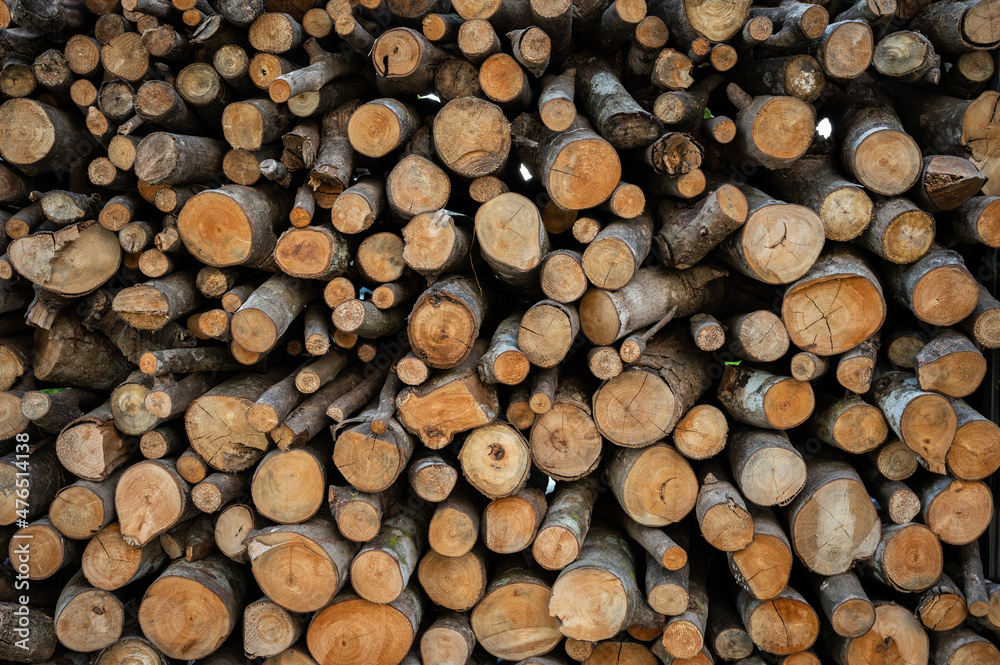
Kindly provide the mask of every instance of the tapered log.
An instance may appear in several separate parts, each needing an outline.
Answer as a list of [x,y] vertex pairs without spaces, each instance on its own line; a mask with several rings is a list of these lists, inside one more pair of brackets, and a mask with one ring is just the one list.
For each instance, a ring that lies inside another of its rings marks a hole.
[[560,486],[550,503],[549,509],[539,529],[532,548],[533,558],[544,568],[551,570],[561,570],[578,558],[589,528],[593,503],[596,498],[596,485],[586,477]]
[[781,202],[754,188],[744,185],[741,189],[747,198],[748,214],[747,221],[719,245],[719,255],[740,272],[752,278],[771,284],[785,284],[793,282],[806,274],[818,258],[823,246],[825,235],[822,222],[816,213],[803,206]]
[[866,489],[853,468],[838,460],[818,458],[807,462],[808,474],[805,486],[788,509],[788,517],[790,540],[798,557],[809,570],[824,575],[835,575],[847,571],[854,561],[869,558],[874,554],[881,537],[881,525]]
[[849,638],[857,638],[866,634],[873,626],[876,618],[875,607],[869,599],[857,576],[851,570],[843,573],[827,577],[817,576],[813,578],[815,589],[820,601],[820,606],[834,631],[839,636]]
[[577,114],[575,103],[575,69],[569,69],[557,76],[547,77],[542,80],[542,89],[538,98],[538,109],[541,120],[548,129],[555,132],[567,130],[573,123]]
[[[212,467],[221,471],[242,471],[250,468],[260,460],[269,444],[265,435],[254,430],[247,421],[247,411],[270,385],[280,377],[273,374],[237,376],[213,388],[192,402],[185,415],[185,428],[193,449]],[[221,435],[219,427],[223,422],[227,432]]]
[[[666,444],[660,443],[642,449],[625,448],[617,450],[608,467],[608,478],[611,488],[623,510],[635,521],[645,526],[664,526],[679,521],[695,507],[698,488],[697,479],[687,460]],[[660,490],[669,484],[672,492],[664,493]]]
[[977,539],[986,530],[992,510],[992,497],[986,485],[981,481],[966,481],[947,476],[942,477],[932,476],[921,480],[914,488],[921,500],[921,516],[924,523],[940,538],[941,542],[952,545],[965,545]]
[[122,588],[128,584],[162,568],[167,559],[158,539],[154,539],[142,548],[128,545],[122,537],[119,524],[114,522],[100,530],[88,543],[83,553],[81,567],[88,582],[95,587],[111,591]]
[[752,518],[740,493],[729,481],[731,477],[722,464],[713,464],[709,463],[698,474],[700,486],[695,506],[695,513],[703,538],[714,548],[722,551],[731,552],[745,549],[752,542],[754,535]]
[[398,599],[387,605],[380,605],[360,598],[351,593],[342,593],[328,606],[317,613],[310,624],[307,634],[309,653],[314,656],[317,663],[327,664],[338,662],[347,665],[358,665],[370,661],[374,653],[386,662],[403,663],[416,637],[423,613],[423,601],[415,585],[409,585]]
[[[199,561],[189,562],[178,560],[171,564],[146,591],[139,609],[139,622],[145,636],[166,655],[173,658],[203,658],[218,649],[238,623],[245,589],[244,573],[231,562],[219,556],[213,556]],[[184,602],[177,602],[176,598],[183,598]]]
[[984,580],[983,563],[980,552],[978,541],[973,541],[962,546],[959,551],[959,562],[961,567],[963,591],[970,614],[979,617],[988,615],[990,611],[990,601]]
[[473,608],[483,597],[487,584],[485,553],[480,545],[465,554],[455,557],[446,557],[433,550],[426,552],[420,562],[417,573],[420,584],[431,601],[446,608],[459,612],[464,612]]
[[564,209],[577,210],[590,208],[604,202],[613,192],[621,178],[620,160],[613,146],[595,133],[582,115],[577,115],[568,129],[558,132],[548,129],[532,116],[521,115],[511,129],[519,155],[535,177],[541,180],[552,200]]
[[315,517],[305,523],[294,525],[282,525],[264,528],[251,537],[247,550],[254,576],[261,588],[272,601],[293,612],[309,612],[322,608],[333,599],[346,582],[350,562],[357,550],[357,546],[341,536],[330,518]]
[[789,586],[771,601],[761,601],[742,590],[737,600],[740,613],[750,638],[763,651],[778,655],[786,655],[803,651],[814,645],[819,633],[819,618],[815,611],[798,592]]
[[243,648],[247,657],[254,658],[275,656],[291,647],[304,635],[306,628],[305,617],[288,611],[267,598],[265,597],[245,606],[243,613]]

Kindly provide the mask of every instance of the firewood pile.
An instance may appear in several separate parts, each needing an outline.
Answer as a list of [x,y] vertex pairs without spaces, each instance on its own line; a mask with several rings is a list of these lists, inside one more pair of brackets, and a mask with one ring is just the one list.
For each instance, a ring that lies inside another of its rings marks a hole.
[[987,373],[986,350],[1000,348],[1000,303],[989,291],[984,252],[1000,246],[1000,110],[992,52],[1000,42],[1000,0],[768,0],[305,0],[0,0],[0,548],[0,661],[62,665],[167,665],[189,661],[281,665],[685,664],[1000,665],[1000,584],[985,579],[979,542],[994,514],[988,478],[1000,468],[1000,431],[977,393]]

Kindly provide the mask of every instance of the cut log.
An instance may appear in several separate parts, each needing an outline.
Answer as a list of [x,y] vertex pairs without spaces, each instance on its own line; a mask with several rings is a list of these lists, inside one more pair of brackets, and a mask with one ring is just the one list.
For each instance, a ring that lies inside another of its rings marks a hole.
[[436,506],[428,528],[428,539],[431,549],[445,557],[456,557],[463,556],[472,550],[477,542],[480,530],[480,508],[472,493],[463,487],[457,489]]
[[358,597],[351,593],[342,593],[329,605],[318,612],[310,623],[307,634],[308,652],[315,657],[315,661],[326,665],[337,661],[346,665],[359,665],[369,661],[374,653],[383,662],[402,663],[417,636],[423,612],[422,599],[416,586],[410,585],[398,599],[387,605],[379,605]]
[[728,424],[724,413],[716,407],[708,404],[698,404],[691,408],[682,418],[675,427],[673,436],[674,444],[679,452],[689,459],[707,459],[720,453],[726,445],[728,430]]
[[150,573],[160,570],[167,559],[158,539],[154,539],[144,547],[134,547],[126,543],[122,537],[118,523],[112,523],[105,527],[89,541],[83,553],[81,567],[84,574],[91,585],[104,590],[113,591],[124,587],[131,582],[137,580]]
[[718,254],[738,271],[751,278],[771,284],[788,284],[804,276],[817,260],[823,248],[825,233],[822,222],[817,214],[804,206],[779,201],[752,187],[745,185],[741,189],[747,198],[748,212],[747,221],[719,245]]
[[[475,218],[476,237],[481,247],[483,256],[492,269],[506,284],[521,290],[537,288],[539,264],[549,248],[549,241],[537,207],[529,200],[517,193],[506,193],[492,199],[478,208]],[[511,241],[511,233],[518,237],[518,241]]]
[[759,601],[776,597],[787,585],[791,571],[793,560],[792,548],[784,530],[771,510],[764,508],[753,508],[754,539],[745,549],[727,554],[730,571],[739,586]]
[[782,318],[791,340],[800,349],[824,356],[845,352],[859,345],[879,330],[884,322],[886,314],[885,303],[879,280],[864,261],[855,253],[839,249],[826,253],[805,275],[786,290],[782,303]]
[[815,400],[811,385],[793,378],[774,375],[764,371],[730,364],[725,369],[716,395],[728,414],[736,420],[757,427],[784,430],[803,424],[813,412]]
[[426,501],[437,503],[443,501],[449,497],[457,482],[458,474],[455,468],[441,456],[431,452],[423,451],[417,453],[412,460],[408,470],[408,482],[420,498]]
[[979,386],[986,374],[986,362],[984,357],[975,347],[971,340],[956,331],[944,330],[937,334],[914,356],[914,370],[921,389],[959,398],[971,395]]
[[919,597],[915,612],[920,621],[927,630],[934,631],[950,631],[963,623],[968,615],[968,609],[961,589],[951,579],[947,574],[942,574],[935,584]]
[[877,368],[873,390],[875,401],[884,414],[889,425],[899,438],[918,455],[921,463],[932,473],[945,474],[945,459],[954,439],[957,428],[957,417],[946,397],[920,390],[916,377],[903,372],[888,371],[887,367]]
[[751,640],[763,651],[778,655],[787,655],[806,650],[814,644],[819,634],[819,618],[815,611],[800,594],[791,587],[788,587],[777,596],[769,601],[759,601],[743,590],[740,594],[737,601],[740,613]]
[[914,487],[921,500],[921,516],[924,523],[940,538],[941,542],[952,545],[965,545],[972,542],[986,531],[993,506],[992,497],[986,485],[981,481],[965,481],[947,476],[941,477],[934,476],[924,479]]
[[336,521],[340,532],[347,539],[356,542],[368,542],[377,535],[381,526],[381,519],[391,501],[396,498],[394,492],[368,493],[359,491],[351,486],[339,486],[331,485],[329,489],[329,502],[331,513]]
[[881,540],[873,558],[863,563],[862,569],[884,584],[903,592],[920,592],[930,588],[940,576],[943,569],[943,555],[938,537],[922,524],[909,523],[884,525]]
[[293,612],[309,612],[317,610],[329,604],[345,584],[349,565],[358,548],[339,534],[333,521],[325,517],[315,517],[309,521],[296,525],[281,525],[263,528],[251,536],[247,550],[254,577],[261,588],[272,601]]
[[809,570],[824,575],[835,575],[847,571],[855,561],[870,558],[874,553],[881,538],[881,525],[866,489],[853,468],[839,460],[818,458],[807,462],[808,474],[805,486],[788,509],[788,517],[790,540],[798,557]]
[[754,539],[753,522],[745,501],[736,488],[728,481],[732,479],[721,462],[716,464],[707,463],[699,474],[700,486],[695,507],[695,512],[702,536],[709,545],[721,551],[730,552],[744,550]]
[[662,225],[654,237],[661,258],[666,266],[677,268],[690,268],[700,261],[727,236],[742,225],[747,220],[748,210],[746,196],[737,188],[729,184],[723,184],[695,206],[682,206],[665,198],[658,207],[658,215]]
[[148,588],[139,607],[138,619],[144,635],[167,656],[181,659],[202,658],[216,651],[233,631],[239,620],[245,591],[245,578],[241,568],[219,555],[193,562],[178,560],[171,564]]
[[[117,472],[99,484],[88,480],[80,480],[59,490],[52,502],[49,511],[49,518],[53,526],[67,538],[84,540],[92,538],[111,523],[116,517],[114,498],[117,484],[122,472]],[[43,460],[40,456],[32,460],[34,466]]]
[[381,604],[387,604],[396,601],[404,592],[417,565],[420,552],[423,548],[426,537],[427,516],[424,512],[403,510],[383,522],[377,536],[361,547],[351,564],[350,571],[351,582],[355,592],[368,600]]
[[846,665],[859,665],[865,662],[883,662],[888,656],[901,662],[916,663],[928,662],[929,654],[929,638],[920,623],[909,610],[895,603],[884,601],[875,601],[875,622],[871,630],[859,637],[834,640],[831,646],[832,655],[836,662]]
[[[686,459],[664,442],[643,448],[621,448],[610,460],[608,470],[608,481],[615,496],[624,511],[634,520],[644,526],[665,526],[679,521],[695,507],[698,488],[697,478]],[[668,484],[672,488],[668,494],[663,491]]]
[[602,451],[602,440],[593,420],[589,394],[586,383],[580,375],[569,374],[561,377],[550,409],[536,418],[531,430],[529,443],[533,462],[537,468],[556,480],[573,480],[590,474],[600,462]]
[[875,607],[869,599],[857,576],[851,570],[843,573],[827,577],[817,576],[813,579],[821,607],[835,633],[841,637],[856,638],[863,636],[873,627],[876,618]]
[[243,613],[243,648],[247,657],[252,658],[275,656],[293,646],[300,637],[305,634],[306,622],[303,616],[289,612],[272,601],[264,597],[246,606]]
[[588,533],[580,557],[561,572],[552,588],[548,606],[550,614],[559,620],[559,632],[574,639],[593,641],[609,639],[629,625],[638,612],[641,596],[637,585],[632,555],[625,540],[617,533],[605,528],[592,528]]
[[885,418],[878,408],[869,404],[856,395],[850,395],[840,400],[823,400],[810,419],[810,430],[822,441],[849,453],[857,454],[871,452],[885,442],[889,429]]
[[[430,367],[444,369],[456,367],[468,358],[486,313],[487,300],[482,290],[473,279],[462,276],[454,276],[437,282],[419,296],[408,319],[407,335],[414,353]],[[482,357],[489,358],[488,354]]]
[[772,170],[788,167],[806,152],[811,142],[816,122],[815,111],[810,104],[796,97],[781,95],[759,95],[753,98],[734,83],[729,83],[726,91],[730,100],[739,111],[735,121],[737,126],[737,139],[731,146],[735,152],[757,164]]
[[421,586],[431,601],[445,608],[460,612],[465,612],[475,607],[484,595],[487,583],[485,554],[481,545],[463,555],[455,557],[446,557],[433,550],[426,551],[419,564],[417,574]]
[[858,394],[867,393],[870,389],[881,339],[880,334],[876,333],[853,348],[846,351],[839,357],[836,373],[837,382],[843,387]]
[[132,546],[141,547],[176,525],[196,515],[197,509],[191,498],[191,485],[178,474],[173,460],[152,460],[146,459],[127,468],[120,478],[115,491],[115,506],[123,539]]

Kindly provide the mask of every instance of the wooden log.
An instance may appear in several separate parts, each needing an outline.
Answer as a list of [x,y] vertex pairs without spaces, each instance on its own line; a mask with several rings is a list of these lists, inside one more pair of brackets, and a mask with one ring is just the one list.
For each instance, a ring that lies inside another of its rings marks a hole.
[[153,572],[160,570],[167,559],[158,539],[153,540],[143,547],[135,547],[127,544],[121,535],[120,527],[117,522],[113,522],[99,531],[88,543],[82,555],[81,569],[89,583],[98,588],[110,591],[114,591]]
[[885,418],[878,408],[869,404],[856,395],[851,395],[838,400],[823,400],[810,419],[810,431],[822,441],[849,453],[857,454],[871,452],[885,442],[889,429]]
[[307,626],[303,616],[290,612],[267,598],[264,597],[247,605],[243,612],[243,650],[249,658],[268,658],[279,654],[293,646],[304,634]]
[[961,568],[962,585],[969,613],[977,617],[989,615],[990,610],[990,602],[984,579],[983,565],[978,542],[973,541],[962,546],[959,551],[959,561]]
[[67,168],[80,154],[82,133],[79,122],[64,112],[32,99],[8,99],[0,108],[0,121],[8,130],[0,134],[0,155],[24,174],[32,176]]
[[244,493],[248,490],[249,479],[246,474],[232,475],[217,472],[210,475],[191,489],[191,498],[196,508],[205,513],[214,513],[219,511],[223,506]]
[[[618,533],[599,526],[589,531],[579,558],[561,571],[552,589],[549,601],[549,613],[559,619],[559,631],[571,638],[591,641],[609,639],[629,624],[637,612],[640,600],[632,556],[624,539]],[[594,602],[595,585],[602,581],[608,590],[603,601]],[[579,607],[593,608],[589,612],[579,613]]]
[[[275,190],[263,188],[255,189],[239,185],[225,185],[219,188],[203,191],[191,198],[183,207],[178,215],[177,228],[187,250],[204,264],[216,267],[243,265],[254,267],[268,260],[274,249],[277,239],[273,229],[288,214],[284,208],[284,197]],[[219,219],[226,219],[228,224],[219,225]]]
[[407,335],[414,353],[430,367],[444,369],[456,367],[468,358],[474,341],[479,335],[480,326],[485,316],[487,300],[482,290],[472,279],[462,276],[454,276],[437,282],[419,296],[409,317],[407,328]]
[[[487,424],[494,420],[499,410],[495,388],[481,381],[476,372],[477,362],[486,348],[485,342],[477,342],[469,356],[459,366],[416,387],[405,388],[398,394],[396,402],[400,423],[418,436],[425,445],[433,449],[438,449],[446,445],[456,433]],[[437,414],[446,412],[451,414],[445,428],[440,427],[444,422]],[[460,419],[454,416],[459,413],[464,414]]]
[[780,432],[751,428],[742,428],[733,432],[728,447],[728,455],[735,479],[743,494],[754,503],[762,506],[785,505],[795,497],[804,486],[806,479],[806,467],[801,455],[791,444],[787,437]]
[[[788,517],[790,540],[798,557],[809,570],[825,575],[840,574],[849,569],[854,561],[872,557],[881,537],[881,525],[866,489],[856,471],[844,462],[833,459],[816,458],[807,462],[808,474],[805,486],[788,509]],[[821,511],[827,516],[822,519],[815,517]]]
[[949,631],[961,625],[969,614],[962,590],[947,574],[943,574],[936,583],[919,597],[915,611],[916,616],[927,630],[934,631]]
[[[310,624],[307,634],[307,643],[310,654],[315,656],[317,662],[326,663],[337,660],[347,665],[355,665],[365,662],[373,652],[381,655],[388,662],[403,662],[416,637],[423,612],[422,600],[416,587],[411,584],[398,599],[387,605],[379,605],[358,597],[351,593],[341,594],[328,606],[319,611]],[[345,648],[341,641],[345,639],[350,646]]]
[[458,472],[449,462],[436,453],[421,451],[414,456],[408,469],[408,482],[419,497],[426,501],[436,503],[443,501],[449,497],[457,482]]
[[958,663],[966,659],[974,659],[986,662],[995,662],[1000,659],[1000,652],[994,644],[987,639],[968,629],[962,629],[943,633],[931,633],[931,662],[947,664]]
[[171,560],[182,559],[189,562],[201,560],[217,552],[216,543],[214,537],[214,518],[204,514],[180,524],[160,535],[159,540],[164,551]]
[[894,438],[868,455],[883,476],[891,480],[900,481],[912,476],[919,466],[917,455],[905,443]]
[[886,478],[874,467],[867,467],[862,470],[862,476],[872,498],[876,500],[883,515],[889,518],[894,524],[905,524],[910,522],[920,513],[920,504],[919,497],[904,483]]
[[920,592],[930,588],[940,576],[943,569],[943,554],[937,537],[924,525],[912,523],[883,525],[881,540],[873,558],[863,563],[862,570],[881,582],[903,592]]
[[579,210],[595,207],[609,198],[621,179],[620,160],[613,146],[595,133],[583,116],[577,115],[568,129],[555,133],[531,116],[523,115],[511,127],[512,135],[520,156],[533,175],[541,180],[552,200],[564,209]]
[[721,296],[721,282],[726,272],[713,264],[702,264],[685,271],[654,267],[639,269],[629,284],[615,292],[592,289],[585,293],[579,305],[582,331],[593,344],[608,345],[636,330],[660,321],[672,305],[676,307],[675,317],[681,317],[702,311],[715,303]]
[[473,236],[468,230],[456,225],[453,218],[442,209],[429,213],[415,215],[403,229],[402,234],[404,240],[403,259],[410,268],[424,276],[432,278],[447,272],[459,271],[468,263],[469,249]]
[[880,344],[880,334],[874,334],[853,348],[848,350],[839,357],[836,373],[837,381],[846,389],[859,394],[864,394],[870,389],[876,362],[876,357]]
[[484,509],[481,524],[482,543],[491,551],[501,554],[510,554],[522,551],[531,545],[545,516],[547,507],[544,493],[539,488],[525,487],[511,495],[493,500]]
[[702,536],[707,543],[716,549],[728,552],[744,550],[754,539],[753,522],[745,501],[735,486],[730,482],[731,476],[722,464],[713,464],[709,463],[703,466],[699,474],[700,485],[695,507],[695,512]]
[[466,554],[455,557],[446,557],[433,550],[426,552],[420,562],[417,573],[420,584],[431,601],[446,608],[459,612],[464,612],[473,608],[483,597],[487,584],[485,555],[481,546],[477,546]]
[[725,370],[716,395],[725,409],[736,420],[758,427],[782,430],[797,426],[805,422],[813,412],[815,400],[811,385],[793,378],[774,375],[764,371],[729,364]]
[[[785,284],[793,282],[804,276],[816,261],[823,247],[825,234],[821,220],[815,212],[803,206],[781,202],[752,187],[745,185],[740,188],[747,197],[748,215],[745,223],[723,241],[718,248],[719,256],[741,273],[759,281],[772,284]],[[776,245],[773,239],[777,233],[781,234]],[[805,250],[791,250],[803,246]]]
[[[374,434],[369,423],[357,425],[340,433],[337,437],[333,453],[335,464],[348,481],[359,490],[369,492],[385,491],[399,476],[405,469],[413,451],[414,445],[413,437],[394,420],[387,420],[386,429],[382,434]],[[367,461],[363,468],[358,464],[363,460]]]
[[301,524],[266,527],[250,537],[247,551],[255,579],[269,598],[283,607],[294,612],[307,612],[322,608],[335,597],[346,581],[349,563],[359,548],[339,534],[332,519],[324,517],[315,517]]
[[520,321],[517,335],[518,347],[528,360],[534,365],[545,368],[553,367],[562,361],[569,352],[579,331],[579,318],[575,308],[549,300],[543,300],[536,303],[525,312]]
[[[779,169],[789,166],[806,152],[810,144],[815,123],[815,112],[808,103],[799,98],[783,95],[759,95],[753,98],[734,83],[729,83],[726,91],[731,101],[739,111],[735,120],[738,129],[737,140],[731,145],[738,153],[768,169]],[[771,117],[783,117],[782,122],[772,124]]]
[[[619,445],[638,447],[655,441],[671,431],[686,411],[693,405],[708,386],[705,370],[708,357],[695,347],[687,331],[674,326],[651,338],[639,359],[626,371],[602,385],[595,394],[593,416],[598,429],[603,435]],[[666,371],[667,366],[688,368],[681,372]],[[650,411],[651,404],[659,405]]]
[[529,444],[535,466],[551,477],[560,480],[573,480],[591,473],[600,462],[602,449],[600,435],[593,421],[587,384],[580,375],[569,374],[561,377],[553,395],[551,407],[536,419],[532,426]]
[[135,452],[135,441],[131,439],[123,439],[114,427],[113,416],[108,401],[83,416],[69,423],[59,435],[56,441],[56,452],[63,467],[79,477],[97,482],[104,480],[116,469],[129,461]]
[[886,644],[890,644],[895,657],[914,662],[923,662],[929,659],[929,643],[927,635],[919,622],[909,610],[895,603],[884,601],[875,601],[875,622],[871,630],[861,637],[833,640],[831,644],[831,653],[836,662],[847,664],[861,663],[867,658],[880,659]]
[[[476,238],[480,244],[484,258],[493,270],[507,284],[517,289],[526,290],[537,288],[539,264],[549,248],[549,241],[539,211],[531,201],[516,193],[505,193],[480,206],[476,214]],[[519,242],[511,242],[510,235],[515,228]]]
[[79,296],[89,293],[103,284],[117,271],[120,265],[122,252],[115,235],[92,219],[54,231],[41,231],[15,240],[8,246],[8,254],[12,266],[21,276],[50,291],[67,296]]
[[122,601],[112,593],[89,586],[81,572],[77,572],[64,587],[57,602],[54,617],[54,629],[59,642],[73,651],[86,652],[98,651],[107,647],[120,638],[125,620],[125,611]]
[[848,638],[857,638],[866,634],[872,627],[876,619],[875,607],[869,599],[857,576],[850,571],[827,577],[817,576],[812,579],[820,601],[820,605],[832,628],[837,635]]
[[759,601],[746,591],[741,591],[737,601],[739,610],[748,634],[755,644],[763,651],[778,655],[786,655],[806,650],[814,644],[819,634],[819,618],[815,611],[800,594],[791,587],[788,587],[771,601]]
[[903,372],[893,372],[881,367],[876,373],[873,392],[876,403],[883,412],[890,426],[899,438],[917,454],[921,463],[931,472],[941,474],[945,473],[945,459],[954,439],[957,426],[955,411],[945,397],[920,390],[916,377]]
[[426,514],[420,511],[408,511],[404,510],[384,521],[377,536],[362,547],[351,564],[350,571],[351,582],[355,592],[370,601],[385,604],[393,602],[401,596],[416,568],[420,552],[425,544]]
[[[230,634],[238,622],[245,589],[245,579],[241,570],[231,562],[218,555],[194,562],[176,560],[150,585],[139,607],[139,622],[145,636],[166,655],[175,658],[204,657],[215,651]],[[173,602],[178,595],[187,599],[184,603]],[[180,642],[174,641],[179,634],[186,638]]]
[[699,262],[722,240],[746,221],[748,210],[745,194],[732,185],[724,184],[710,194],[698,204],[691,206],[682,206],[666,200],[662,201],[658,209],[658,215],[662,225],[654,238],[661,257],[667,266],[677,268],[690,268]]
[[[977,539],[986,529],[992,509],[992,498],[986,486],[980,481],[966,481],[947,476],[940,477],[932,476],[918,482],[914,488],[921,500],[921,516],[924,523],[940,538],[941,542],[952,545],[965,545]],[[959,519],[955,519],[958,514],[963,516]]]
[[43,518],[27,524],[19,523],[19,528],[11,537],[8,549],[9,557],[19,563],[18,572],[22,580],[40,581],[50,578],[61,569],[76,562],[80,557],[83,547],[80,542],[67,539],[53,527],[48,518]]
[[472,655],[477,641],[469,620],[466,616],[455,612],[447,611],[438,614],[433,622],[423,633],[420,640],[420,649],[422,661],[428,665],[448,665],[466,663]]
[[246,349],[259,353],[265,353],[271,350],[305,306],[319,292],[311,284],[292,277],[278,274],[270,278],[253,293],[234,314],[231,324],[233,339]]
[[447,206],[451,191],[451,184],[447,174],[433,162],[418,154],[409,154],[397,163],[387,177],[385,188],[390,211],[397,217],[405,221],[423,213],[432,213]]
[[587,247],[583,254],[582,265],[587,278],[594,287],[614,292],[628,284],[642,265],[650,250],[653,231],[652,216],[647,214],[626,220],[620,219],[605,226]]
[[219,551],[237,563],[246,563],[248,560],[246,539],[252,531],[263,527],[265,523],[250,505],[234,503],[224,509],[216,521],[215,538]]
[[[617,76],[604,59],[597,56],[583,54],[573,59],[576,71],[575,79],[579,97],[585,114],[594,121],[596,130],[617,149],[629,149],[647,145],[657,138],[663,129],[660,120],[640,107],[626,90]],[[602,32],[604,40],[614,40],[613,31]]]
[[721,595],[712,594],[706,636],[706,645],[711,652],[726,660],[739,660],[751,655],[754,650],[754,645],[745,629],[733,603],[728,599]]
[[[218,385],[193,401],[185,414],[185,428],[193,449],[212,467],[221,471],[242,471],[250,468],[262,458],[269,443],[265,435],[254,430],[247,421],[248,408],[279,378],[273,373],[262,375],[239,375]],[[219,423],[225,423],[228,433],[220,438]]]
[[953,330],[943,330],[923,346],[914,359],[914,370],[921,390],[937,392],[952,397],[966,397],[977,389],[985,376],[985,358],[965,336]]
[[887,196],[895,196],[903,193],[917,182],[922,164],[919,148],[913,138],[906,134],[886,94],[878,87],[871,85],[872,81],[867,75],[856,77],[849,86],[845,102],[841,156],[845,169],[867,188],[874,192]]
[[191,485],[178,474],[173,460],[151,460],[147,459],[129,467],[121,476],[115,490],[115,506],[123,539],[132,546],[141,547],[172,527],[196,515],[197,509],[191,499]]
[[[609,462],[608,473],[609,483],[618,502],[629,517],[644,526],[664,526],[678,521],[690,512],[695,506],[697,495],[697,479],[687,460],[666,444],[660,443],[642,449],[628,448],[619,449]],[[660,489],[670,483],[674,490],[668,495],[661,494]]]

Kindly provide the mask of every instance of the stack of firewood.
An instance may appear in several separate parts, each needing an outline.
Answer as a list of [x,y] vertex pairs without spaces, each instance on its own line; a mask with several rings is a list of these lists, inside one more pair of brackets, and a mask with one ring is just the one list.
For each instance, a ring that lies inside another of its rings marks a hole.
[[1000,0],[769,0],[265,0],[0,0],[0,548],[0,661],[68,665],[165,665],[186,661],[299,665],[673,664],[998,665],[1000,585],[985,579],[979,542],[994,514],[988,478],[1000,468],[1000,431],[977,392],[988,370],[984,350],[1000,348],[1000,304],[985,286],[994,268],[982,258],[1000,244],[1000,103],[992,51],[1000,42]]

